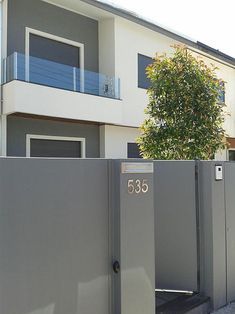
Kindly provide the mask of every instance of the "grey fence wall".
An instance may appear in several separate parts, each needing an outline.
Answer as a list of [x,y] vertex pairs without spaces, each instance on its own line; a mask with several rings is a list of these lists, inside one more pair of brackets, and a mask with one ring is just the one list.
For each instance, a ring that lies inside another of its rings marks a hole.
[[226,265],[227,275],[226,279],[227,283],[227,302],[231,302],[235,300],[235,163],[225,163],[225,200],[226,218],[225,222],[226,238],[227,245],[226,250],[227,256]]
[[155,213],[155,239],[156,261],[156,286],[158,289],[195,291],[199,290],[198,284],[197,235],[197,224],[196,201],[195,162],[191,161],[155,161],[154,181]]
[[[202,276],[202,288],[205,294],[211,296],[213,307],[218,308],[225,304],[235,300],[235,212],[235,195],[234,191],[235,183],[235,164],[232,162],[200,162],[200,187],[201,218],[200,223],[202,231],[201,245],[202,253],[201,253],[203,269]],[[217,181],[215,167],[221,164],[222,172],[222,179]]]
[[109,298],[110,288],[109,284],[110,270],[109,240],[108,165],[108,160],[78,160],[0,159],[0,303],[0,314],[7,314],[78,314],[109,314]]
[[127,162],[113,161],[112,165],[113,189],[112,197],[113,203],[113,209],[112,224],[114,232],[113,236],[113,256],[120,261],[121,269],[119,276],[114,275],[114,292],[115,300],[112,314],[150,314],[155,313],[155,267],[154,208],[153,195],[154,191],[153,184],[153,172],[154,170],[152,162]]
[[[216,309],[230,302],[235,300],[235,198],[235,166],[234,162],[192,161],[156,161],[154,177],[155,203],[155,241],[156,263],[156,288],[161,289],[195,291],[211,297],[212,308]],[[216,166],[221,166],[222,177],[218,180],[216,173]]]
[[[0,310],[0,314],[121,314],[153,314],[155,310],[155,299],[154,229],[153,184],[153,163],[116,161],[96,159],[50,159],[0,158]],[[115,260],[119,262],[120,267],[115,274],[113,267]]]
[[216,180],[215,173],[215,167],[218,163],[217,162],[200,162],[199,174],[200,182],[200,217],[201,239],[201,258],[202,268],[201,275],[202,285],[201,289],[205,294],[210,296],[212,301],[212,306],[216,309],[226,304],[227,300],[226,299],[227,290],[226,281],[226,231],[225,196],[224,198],[225,186],[225,178],[224,173],[225,163],[219,163],[223,167],[223,180]]
[[[155,288],[197,291],[210,297],[214,310],[235,299],[235,192],[235,163],[229,163],[181,161],[177,162],[131,160],[71,159],[50,159],[0,158],[0,314],[7,314],[155,314]],[[218,180],[215,169],[219,164],[223,176]],[[117,261],[119,267],[114,267]]]

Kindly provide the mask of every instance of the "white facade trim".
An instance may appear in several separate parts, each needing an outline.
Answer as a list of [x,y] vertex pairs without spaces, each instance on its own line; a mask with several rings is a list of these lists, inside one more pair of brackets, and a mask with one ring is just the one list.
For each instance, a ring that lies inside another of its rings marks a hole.
[[65,38],[41,31],[27,27],[25,29],[25,46],[26,66],[26,81],[29,81],[29,64],[30,38],[30,34],[32,34],[46,38],[60,42],[72,46],[78,47],[80,50],[79,56],[80,72],[81,88],[81,92],[84,92],[84,44]]
[[[31,152],[30,154],[31,148],[31,139],[49,140],[58,141],[73,141],[81,143],[81,158],[86,158],[86,147],[85,138],[73,137],[54,136],[45,135],[31,134],[26,134],[26,157],[31,157]],[[78,158],[80,157],[79,155]]]
[[[0,63],[1,61],[0,70],[0,76],[1,84],[2,84],[4,77],[3,61],[7,56],[7,28],[8,6],[8,0],[1,0],[0,3],[0,45],[1,43],[0,52]],[[6,156],[7,154],[7,115],[3,115],[3,89],[1,86],[0,95],[0,112],[1,116],[0,117],[0,152],[1,156]]]
[[[1,62],[0,71],[0,76],[1,84],[3,83],[5,74],[5,63],[7,55],[7,27],[8,21],[7,23],[8,15],[8,0],[1,0],[0,3],[0,41],[1,45],[0,50],[0,58]],[[1,89],[1,101],[3,100],[2,91]],[[2,115],[2,111],[3,103],[1,103],[1,113]]]
[[55,6],[65,10],[68,11],[78,14],[82,15],[84,16],[98,21],[99,20],[98,18],[91,15],[85,14],[84,12],[74,9],[71,8],[66,6],[67,5],[64,5],[56,3],[52,0],[41,0],[47,3]]
[[[4,24],[3,21],[3,4],[1,0],[0,3],[0,44],[1,42],[0,57],[1,63],[0,70],[0,74],[1,84],[3,81],[3,68],[2,63],[3,59],[2,57],[3,53],[2,49],[3,51],[3,27],[4,29],[3,24]],[[2,94],[1,96],[1,101],[2,99]]]
[[7,56],[7,29],[8,21],[7,23],[8,17],[8,0],[3,0],[5,1],[0,1],[1,9],[1,45],[1,60],[6,58]]
[[80,120],[103,123],[116,124],[123,125],[123,103],[122,101],[106,97],[102,97],[83,93],[76,93],[72,91],[48,87],[43,85],[33,84],[15,80],[8,83],[3,86],[4,98],[4,109],[3,113],[8,115],[17,112],[28,114],[38,115],[76,120]]

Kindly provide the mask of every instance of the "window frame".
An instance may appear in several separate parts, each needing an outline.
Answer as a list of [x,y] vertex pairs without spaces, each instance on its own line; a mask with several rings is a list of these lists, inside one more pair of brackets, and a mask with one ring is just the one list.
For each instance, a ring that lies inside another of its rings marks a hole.
[[42,37],[49,39],[66,44],[72,46],[76,47],[80,49],[79,52],[80,77],[81,85],[81,92],[84,92],[84,44],[75,41],[62,37],[54,35],[50,33],[45,32],[35,29],[27,27],[25,29],[25,58],[26,56],[25,65],[26,63],[25,70],[25,77],[27,82],[29,82],[29,62],[30,54],[29,56],[30,48],[30,34],[36,35]]
[[141,159],[144,157],[141,157],[140,153],[140,149],[138,148],[139,154],[139,157],[129,157],[129,144],[134,144],[138,147],[138,145],[137,143],[133,141],[134,142],[127,142],[127,158],[130,159]]
[[227,149],[227,161],[232,161],[234,160],[230,160],[229,157],[229,151],[235,151],[235,148],[231,148]]
[[223,102],[224,104],[225,102],[225,95],[226,97],[225,92],[225,82],[223,82],[225,81],[221,82],[220,86],[222,87],[219,91],[219,101]]
[[[146,87],[140,86],[139,73],[139,57],[143,57],[151,59],[153,61],[150,64],[154,61],[153,58],[147,55],[145,55],[141,53],[137,53],[137,84],[138,88],[140,88],[146,90],[150,87]],[[145,75],[146,77],[146,72]],[[146,78],[147,80],[147,77]]]
[[[33,134],[26,134],[26,157],[34,158],[38,158],[36,157],[31,157],[31,139],[47,140],[58,141],[66,141],[77,142],[81,143],[81,157],[79,156],[76,158],[86,158],[86,142],[85,138],[75,137],[54,136],[45,135]],[[51,157],[54,158],[63,158],[61,157]],[[39,157],[42,158],[50,158],[48,157]]]

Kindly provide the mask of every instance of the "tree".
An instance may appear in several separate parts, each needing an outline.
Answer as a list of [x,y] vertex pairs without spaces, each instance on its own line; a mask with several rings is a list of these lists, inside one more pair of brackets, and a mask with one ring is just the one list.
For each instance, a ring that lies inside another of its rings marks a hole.
[[169,56],[165,55],[156,55],[152,64],[147,67],[146,73],[151,82],[148,91],[149,103],[145,112],[147,116],[141,127],[141,135],[137,140],[143,158],[164,159],[212,159],[214,155],[217,151],[226,147],[225,138],[225,131],[223,128],[223,124],[225,116],[224,110],[225,104],[220,96],[224,89],[224,82],[216,77],[216,69],[213,65],[208,66],[200,59],[193,56],[185,46],[174,46],[175,50],[173,55]]

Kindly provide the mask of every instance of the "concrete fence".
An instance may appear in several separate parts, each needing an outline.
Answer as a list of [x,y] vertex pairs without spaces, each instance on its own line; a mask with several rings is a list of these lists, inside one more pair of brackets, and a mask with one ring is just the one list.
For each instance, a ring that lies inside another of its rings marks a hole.
[[235,299],[235,164],[228,163],[181,161],[104,160],[100,159],[40,159],[0,158],[0,314],[155,314],[155,289],[183,290],[199,292],[211,297],[213,307],[217,308]]

